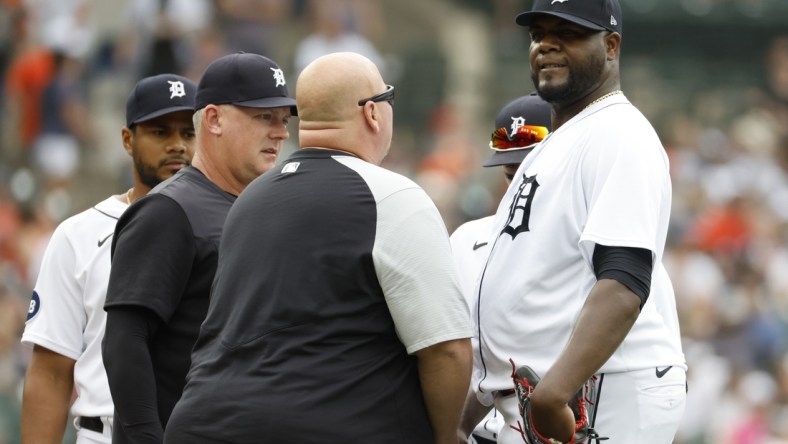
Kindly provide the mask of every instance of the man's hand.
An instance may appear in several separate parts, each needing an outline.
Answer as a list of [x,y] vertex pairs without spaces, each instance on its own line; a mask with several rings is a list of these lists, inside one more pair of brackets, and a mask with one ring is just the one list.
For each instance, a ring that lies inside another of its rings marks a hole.
[[582,389],[568,402],[548,397],[540,397],[536,388],[540,378],[529,366],[522,366],[515,369],[512,361],[513,371],[512,376],[522,418],[519,430],[525,441],[534,444],[587,443],[590,436],[595,436],[593,430],[589,429],[584,398]]

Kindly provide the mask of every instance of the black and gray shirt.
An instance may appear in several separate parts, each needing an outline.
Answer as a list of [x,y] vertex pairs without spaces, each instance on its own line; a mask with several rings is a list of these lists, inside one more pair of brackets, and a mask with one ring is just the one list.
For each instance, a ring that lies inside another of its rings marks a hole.
[[318,149],[300,149],[277,168],[256,179],[239,197],[228,216],[220,248],[219,265],[207,317],[194,350],[187,385],[166,431],[166,442],[301,443],[351,442],[398,443],[431,443],[433,438],[421,390],[414,352],[437,343],[471,336],[468,311],[461,292],[446,229],[436,208],[424,191],[409,179],[342,152]]

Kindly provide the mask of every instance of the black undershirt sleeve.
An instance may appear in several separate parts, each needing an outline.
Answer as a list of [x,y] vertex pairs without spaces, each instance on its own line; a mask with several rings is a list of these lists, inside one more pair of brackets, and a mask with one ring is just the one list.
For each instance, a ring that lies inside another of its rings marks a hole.
[[593,266],[597,280],[606,279],[613,279],[624,285],[641,300],[640,309],[642,309],[650,294],[651,277],[653,269],[652,254],[650,250],[631,247],[613,247],[596,244],[593,255]]
[[115,409],[114,427],[121,425],[125,435],[134,443],[161,443],[163,439],[163,430],[158,411],[155,377],[149,347],[156,330],[162,321],[153,311],[142,307],[132,306],[118,306],[107,310],[107,320],[106,331],[102,346],[102,354]]

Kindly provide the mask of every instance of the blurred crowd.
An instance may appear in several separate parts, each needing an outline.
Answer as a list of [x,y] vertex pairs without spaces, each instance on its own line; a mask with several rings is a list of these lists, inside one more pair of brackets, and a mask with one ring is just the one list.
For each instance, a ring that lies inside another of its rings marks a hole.
[[[347,0],[0,0],[0,275],[0,444],[17,443],[22,378],[29,353],[19,342],[40,257],[56,224],[113,192],[129,188],[129,160],[119,141],[127,92],[140,77],[170,71],[198,80],[205,66],[220,55],[235,51],[256,52],[281,62],[293,92],[298,71],[316,56],[336,51],[357,51],[377,62],[388,82],[398,85],[395,138],[386,166],[409,176],[423,186],[438,205],[450,232],[464,221],[493,213],[505,183],[499,173],[481,169],[495,109],[515,96],[532,91],[523,60],[514,89],[485,94],[483,84],[494,84],[496,58],[508,59],[527,50],[527,36],[511,24],[511,17],[527,6],[524,0],[490,0],[487,14],[467,5],[471,0],[397,1]],[[710,84],[708,91],[696,91],[694,105],[678,110],[653,105],[668,86],[642,77],[627,66],[627,46],[622,57],[623,90],[656,126],[671,160],[674,193],[672,223],[665,260],[675,288],[689,371],[689,392],[686,416],[676,441],[683,444],[720,443],[741,444],[788,443],[788,34],[770,40],[761,66],[765,80],[738,91],[733,105]],[[430,16],[451,16],[456,34],[431,25]],[[403,49],[403,44],[419,38],[420,44]],[[295,148],[295,129],[286,151]],[[461,52],[449,42],[462,41]]]
[[689,394],[684,426],[680,431],[681,443],[788,443],[788,124],[788,35],[772,40],[765,62],[769,88],[746,90],[744,105],[724,126],[706,126],[702,115],[682,114],[664,123],[662,137],[671,160],[674,196],[671,232],[665,262],[674,284],[689,370]]

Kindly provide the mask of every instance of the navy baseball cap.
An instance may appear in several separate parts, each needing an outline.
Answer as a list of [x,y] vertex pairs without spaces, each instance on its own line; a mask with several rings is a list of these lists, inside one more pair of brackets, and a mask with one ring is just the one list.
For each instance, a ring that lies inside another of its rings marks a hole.
[[210,104],[231,104],[245,107],[258,108],[269,108],[290,106],[292,115],[297,115],[296,102],[289,94],[284,74],[278,65],[270,59],[258,54],[240,52],[221,57],[211,63],[204,72],[197,88],[196,109],[201,109]]
[[574,23],[589,29],[600,31],[607,30],[622,34],[622,14],[620,5],[618,0],[535,0],[530,11],[524,12],[518,15],[515,20],[517,24],[527,27],[531,25],[534,18],[543,15],[555,16]]
[[173,74],[162,74],[141,79],[128,95],[126,105],[126,127],[153,119],[163,115],[179,111],[190,111],[194,112],[197,87],[194,82],[184,77]]
[[534,92],[528,95],[515,99],[504,106],[499,112],[495,120],[495,128],[491,138],[490,147],[495,153],[483,162],[483,167],[520,164],[526,156],[551,130],[551,106]]

